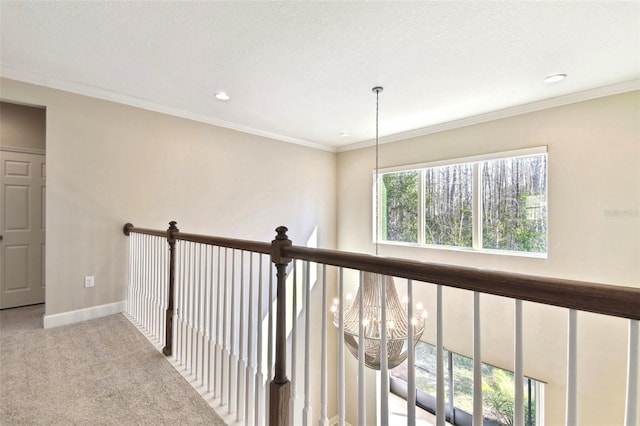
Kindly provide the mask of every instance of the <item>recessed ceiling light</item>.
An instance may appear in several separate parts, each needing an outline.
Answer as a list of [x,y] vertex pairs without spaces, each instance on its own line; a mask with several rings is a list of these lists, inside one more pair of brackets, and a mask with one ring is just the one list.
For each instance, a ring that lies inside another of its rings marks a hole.
[[215,94],[215,97],[219,100],[225,101],[230,99],[230,98],[226,92],[219,92]]
[[565,74],[556,74],[548,76],[544,79],[544,82],[549,83],[553,83],[558,82],[566,78],[567,75]]
[[350,133],[346,132],[342,132],[338,135],[341,137],[347,137],[351,136]]

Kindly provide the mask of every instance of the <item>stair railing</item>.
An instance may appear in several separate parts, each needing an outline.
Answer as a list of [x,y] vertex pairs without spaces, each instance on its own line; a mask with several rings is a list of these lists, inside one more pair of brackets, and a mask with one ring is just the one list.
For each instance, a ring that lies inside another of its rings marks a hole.
[[[576,354],[577,312],[582,311],[629,319],[629,327],[625,426],[635,426],[638,422],[638,376],[640,301],[640,288],[609,285],[486,270],[322,249],[294,246],[286,234],[288,228],[278,227],[275,239],[269,243],[181,233],[173,221],[168,230],[161,231],[124,225],[124,234],[137,237],[130,242],[129,315],[162,344],[164,355],[172,355],[196,376],[230,412],[237,412],[235,421],[244,421],[248,424],[263,424],[265,415],[270,425],[289,426],[301,418],[305,425],[311,424],[311,409],[308,372],[310,367],[306,361],[304,408],[300,415],[296,410],[295,380],[288,381],[287,368],[295,374],[295,367],[286,363],[287,337],[293,335],[292,356],[296,357],[295,326],[298,306],[292,314],[294,329],[288,330],[287,269],[301,261],[303,267],[302,293],[308,306],[311,288],[309,273],[312,263],[320,267],[322,278],[322,340],[320,425],[328,425],[326,327],[327,266],[338,268],[338,296],[340,307],[344,302],[343,271],[348,270],[373,273],[407,280],[410,295],[413,282],[433,284],[437,287],[436,321],[438,357],[436,425],[445,425],[443,353],[442,288],[447,287],[471,291],[474,295],[474,353],[480,359],[479,295],[488,294],[514,299],[515,305],[515,372],[516,388],[523,382],[522,341],[522,301],[535,302],[568,309],[568,362],[566,408],[566,425],[577,425]],[[337,424],[345,424],[345,399],[343,340],[338,338]],[[269,286],[263,285],[264,272],[259,269],[254,276],[254,258],[268,255],[275,267],[276,287],[275,342],[273,342],[272,273],[267,272]],[[522,392],[516,389],[514,423],[524,425]],[[268,377],[273,377],[267,389],[268,399],[261,391],[264,346],[266,346]],[[364,398],[361,386],[358,398],[358,424],[366,425]],[[415,395],[410,395],[407,402],[408,424],[415,424]],[[300,307],[306,311],[304,359],[309,353],[309,306]],[[480,383],[474,383],[474,407],[482,407]],[[415,383],[414,358],[409,356],[409,383]],[[158,242],[160,238],[167,238],[169,253],[163,255]],[[474,360],[474,377],[481,377],[481,359]],[[268,320],[265,345],[261,322],[266,316]],[[381,383],[381,399],[387,398],[388,384]],[[292,300],[296,306],[298,292],[294,278]],[[389,424],[388,413],[380,413],[381,424]],[[473,425],[482,425],[482,416],[474,416]],[[265,295],[269,303],[268,314],[263,311]],[[214,305],[205,308],[206,300],[215,300]],[[179,343],[182,353],[176,353],[175,342]],[[268,407],[262,410],[261,401],[268,401]],[[259,280],[257,295],[254,285],[255,278]],[[253,316],[255,302],[258,314]],[[227,381],[220,378],[227,372]],[[251,266],[245,266],[247,256]]]

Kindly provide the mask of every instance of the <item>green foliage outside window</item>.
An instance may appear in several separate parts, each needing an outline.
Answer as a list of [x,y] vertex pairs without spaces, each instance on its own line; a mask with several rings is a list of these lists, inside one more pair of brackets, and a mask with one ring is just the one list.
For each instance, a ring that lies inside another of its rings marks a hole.
[[[514,417],[515,386],[513,373],[505,369],[482,363],[482,372],[483,419],[492,424],[503,426],[512,426]],[[449,385],[453,384],[454,406],[459,409],[473,415],[473,359],[462,355],[445,350],[443,356],[445,376],[445,389],[446,403],[449,404]],[[435,346],[420,341],[416,347],[416,388],[428,394],[436,396],[436,367],[437,351]],[[525,388],[525,425],[530,426],[536,426],[536,397],[535,392],[529,394]],[[391,378],[407,381],[408,374],[406,361],[391,371]],[[452,362],[453,377],[449,378],[449,361]]]
[[382,213],[382,238],[387,241],[410,242],[417,243],[418,235],[418,183],[419,173],[416,171],[405,171],[407,172],[390,173],[382,175]]

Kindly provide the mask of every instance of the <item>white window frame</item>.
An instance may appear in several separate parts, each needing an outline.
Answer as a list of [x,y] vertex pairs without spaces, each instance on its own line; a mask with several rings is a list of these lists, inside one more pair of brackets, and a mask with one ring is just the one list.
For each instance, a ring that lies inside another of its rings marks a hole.
[[[547,253],[529,252],[482,248],[482,241],[482,188],[481,163],[485,161],[490,161],[511,158],[525,157],[549,153],[546,145],[528,148],[446,159],[428,162],[377,169],[372,171],[373,207],[373,226],[372,239],[374,244],[409,246],[460,251],[487,253],[539,258],[547,258]],[[424,187],[425,169],[429,168],[446,166],[471,163],[473,167],[472,220],[472,248],[431,244],[426,244],[424,235],[425,211]],[[383,240],[380,231],[382,227],[382,207],[380,190],[382,186],[381,178],[385,173],[417,170],[420,174],[418,185],[419,196],[418,215],[418,238],[416,243]]]

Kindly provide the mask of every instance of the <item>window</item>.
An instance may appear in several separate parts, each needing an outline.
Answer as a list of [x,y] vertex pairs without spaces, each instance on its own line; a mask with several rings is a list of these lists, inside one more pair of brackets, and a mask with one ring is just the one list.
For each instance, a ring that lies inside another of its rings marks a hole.
[[449,161],[444,164],[431,164],[384,171],[379,172],[380,198],[378,216],[381,242],[402,243],[431,246],[444,246],[480,250],[495,250],[541,254],[547,253],[547,159],[546,148],[530,149]]
[[[445,376],[445,399],[447,420],[455,425],[471,425],[473,410],[473,359],[444,349],[443,355]],[[499,425],[512,425],[514,413],[514,374],[510,371],[484,363],[482,364],[483,414],[484,424]],[[436,404],[436,366],[437,350],[435,346],[421,341],[416,345],[416,405],[435,414]],[[531,426],[544,424],[541,406],[544,383],[524,377],[524,401],[525,425]],[[406,398],[407,392],[407,361],[390,371],[391,377],[391,391]]]

